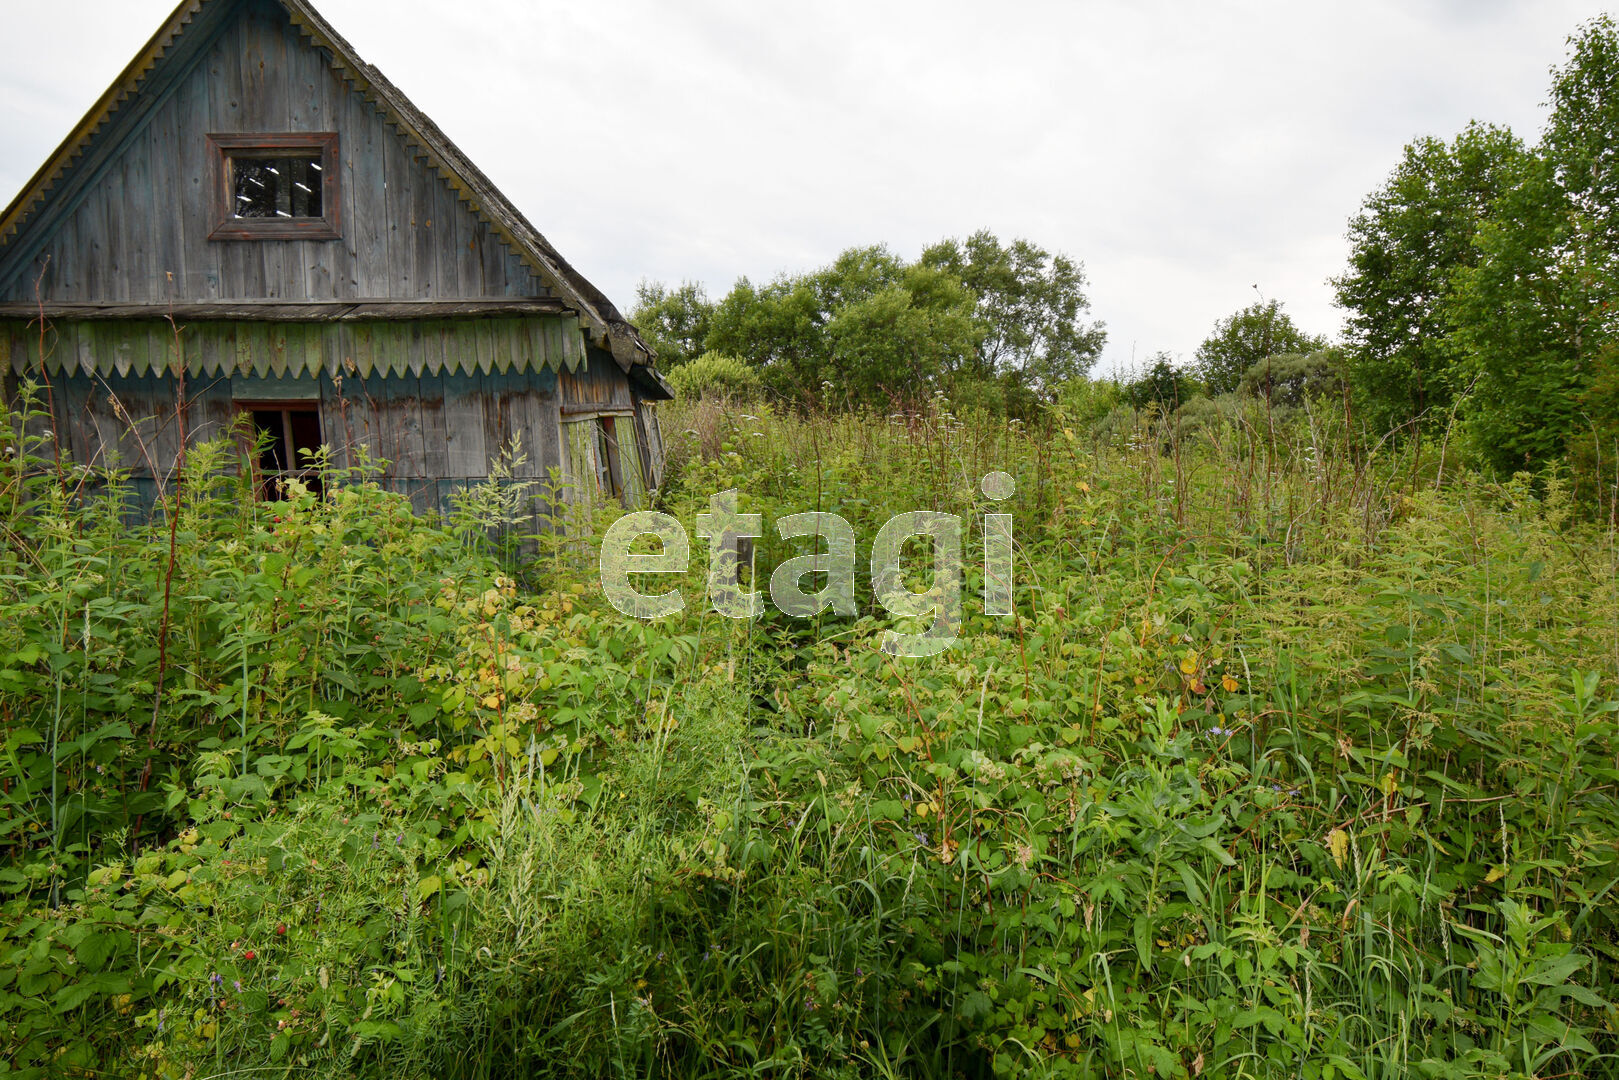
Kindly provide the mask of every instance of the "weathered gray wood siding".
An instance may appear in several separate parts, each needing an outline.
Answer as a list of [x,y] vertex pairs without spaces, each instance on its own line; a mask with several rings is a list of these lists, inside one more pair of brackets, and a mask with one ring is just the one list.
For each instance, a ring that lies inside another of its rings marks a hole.
[[[239,402],[319,401],[323,437],[337,466],[380,465],[375,477],[385,489],[409,496],[417,512],[449,512],[454,492],[489,479],[492,460],[514,448],[510,468],[513,479],[545,482],[562,463],[557,374],[550,369],[357,375],[305,369],[296,374],[194,374],[185,383],[187,442],[193,444],[229,433]],[[91,472],[115,467],[129,471],[137,498],[132,513],[148,513],[159,487],[171,483],[179,447],[178,382],[171,374],[59,372],[49,381],[55,423],[35,425],[35,430],[55,432],[50,440],[72,466],[88,466]],[[7,395],[15,399],[21,379],[8,374]]]
[[[45,300],[167,302],[236,299],[543,297],[551,293],[365,98],[353,90],[280,10],[257,0],[246,0],[218,28],[194,65],[148,113],[122,149],[100,166],[71,211],[43,236],[19,238],[33,249],[18,275],[0,285],[0,300],[32,301],[36,271],[49,260],[41,286]],[[283,240],[209,241],[215,212],[206,136],[211,133],[273,133],[338,132],[343,239],[335,241]]]
[[625,373],[605,350],[592,347],[587,350],[587,362],[576,370],[563,372],[560,379],[562,408],[565,413],[593,413],[632,409],[633,402],[630,387]]

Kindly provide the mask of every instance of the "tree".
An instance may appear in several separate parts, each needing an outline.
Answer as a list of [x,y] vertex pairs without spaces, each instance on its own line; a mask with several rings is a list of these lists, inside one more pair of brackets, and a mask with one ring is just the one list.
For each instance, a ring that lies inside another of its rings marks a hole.
[[1586,23],[1569,41],[1572,53],[1563,67],[1554,71],[1550,118],[1540,147],[1519,169],[1474,238],[1480,254],[1475,265],[1458,271],[1450,323],[1462,353],[1457,362],[1475,387],[1465,413],[1472,446],[1483,460],[1504,471],[1533,466],[1564,455],[1575,432],[1609,419],[1587,416],[1585,408],[1601,399],[1590,392],[1619,339],[1619,175],[1619,28],[1605,15]]
[[759,367],[767,383],[781,395],[794,399],[807,392],[819,394],[824,383],[839,397],[881,406],[890,395],[915,396],[970,366],[984,331],[974,314],[974,296],[951,274],[920,264],[908,265],[881,245],[845,250],[831,265],[798,277],[784,276],[759,289],[744,277],[715,309],[707,344],[710,349],[745,358]]
[[1273,408],[1301,409],[1317,398],[1337,398],[1343,387],[1342,364],[1342,349],[1327,348],[1308,354],[1278,354],[1265,358],[1244,374],[1239,390],[1242,394],[1260,399]]
[[1477,265],[1480,251],[1474,238],[1522,167],[1527,150],[1508,129],[1473,122],[1450,145],[1436,138],[1421,138],[1406,146],[1402,160],[1383,185],[1369,196],[1349,225],[1350,267],[1333,281],[1338,305],[1346,310],[1346,372],[1361,419],[1378,433],[1420,418],[1435,425],[1446,422],[1456,380],[1450,306],[1458,270]]
[[1083,291],[1087,282],[1082,265],[1061,254],[1054,255],[1026,240],[1017,238],[1004,247],[989,230],[980,230],[961,242],[950,238],[924,249],[919,263],[950,273],[975,295],[974,313],[986,329],[976,352],[976,375],[984,379],[1005,378],[1034,390],[1046,392],[1065,381],[1087,374],[1098,358],[1106,339],[1105,325],[1085,320],[1091,304]]
[[660,365],[667,370],[688,362],[702,355],[710,329],[714,307],[701,283],[686,281],[671,289],[660,283],[643,280],[636,288],[636,302],[628,317],[654,351]]
[[1248,370],[1269,356],[1285,353],[1309,353],[1325,347],[1325,338],[1304,334],[1281,309],[1280,301],[1258,302],[1216,323],[1214,331],[1200,346],[1196,354],[1197,369],[1209,394],[1216,395],[1235,390]]
[[1150,358],[1147,370],[1140,376],[1125,383],[1122,389],[1122,396],[1127,403],[1137,408],[1151,407],[1170,412],[1199,394],[1199,388],[1195,379],[1175,366],[1173,359],[1168,352],[1159,352]]
[[1035,394],[1048,394],[1063,381],[1083,375],[1096,362],[1106,335],[1103,326],[1083,318],[1089,308],[1082,266],[1021,239],[1003,246],[991,232],[979,231],[964,241],[946,240],[929,248],[912,264],[880,245],[847,249],[828,266],[806,274],[782,276],[760,287],[743,277],[713,310],[703,347],[752,362],[777,394],[796,399],[829,383],[839,397],[876,405],[941,389],[975,406],[1015,410],[1031,405]]

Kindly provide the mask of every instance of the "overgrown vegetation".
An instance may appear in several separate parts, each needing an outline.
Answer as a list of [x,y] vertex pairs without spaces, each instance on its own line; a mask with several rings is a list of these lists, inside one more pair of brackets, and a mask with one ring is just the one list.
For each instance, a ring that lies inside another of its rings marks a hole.
[[[126,525],[115,481],[96,493],[37,461],[5,424],[0,584],[0,771],[6,848],[0,872],[0,1064],[17,1075],[503,1077],[512,1075],[1490,1077],[1613,1074],[1617,998],[1619,550],[1611,521],[1577,513],[1560,473],[1494,482],[1442,465],[1434,445],[1356,451],[1339,412],[1310,405],[1284,420],[1258,403],[1189,431],[1145,412],[1126,430],[1112,406],[1074,397],[1038,428],[931,409],[887,418],[677,404],[663,419],[679,474],[661,500],[689,528],[711,493],[733,487],[768,526],[751,565],[754,582],[805,543],[774,540],[774,518],[816,508],[846,516],[864,550],[889,514],[923,507],[961,514],[968,526],[966,619],[957,645],[931,661],[888,657],[875,646],[885,625],[862,574],[859,618],[726,620],[707,609],[701,556],[681,581],[686,611],[656,624],[622,618],[601,600],[591,557],[562,542],[511,565],[482,550],[498,490],[441,528],[355,474],[278,505],[241,498],[227,443],[195,450],[150,526]],[[996,468],[1013,474],[1018,615],[988,618],[978,605],[979,478]]]

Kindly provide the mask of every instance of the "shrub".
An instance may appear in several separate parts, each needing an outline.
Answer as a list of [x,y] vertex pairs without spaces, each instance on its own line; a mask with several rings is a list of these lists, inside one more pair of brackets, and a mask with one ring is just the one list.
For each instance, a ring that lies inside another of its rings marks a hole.
[[680,399],[696,400],[708,397],[747,400],[755,398],[762,391],[762,382],[757,372],[742,361],[734,357],[710,351],[668,372],[666,377]]

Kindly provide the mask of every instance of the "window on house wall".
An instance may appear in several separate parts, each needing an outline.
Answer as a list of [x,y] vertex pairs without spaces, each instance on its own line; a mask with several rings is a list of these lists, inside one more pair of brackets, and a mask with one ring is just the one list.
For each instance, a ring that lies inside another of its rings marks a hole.
[[336,133],[313,134],[209,135],[216,175],[216,223],[209,239],[220,240],[261,239],[340,239]]
[[255,490],[259,499],[269,501],[286,499],[288,480],[298,479],[317,495],[322,494],[321,480],[315,467],[314,454],[322,444],[320,419],[317,405],[310,402],[286,403],[263,402],[259,403],[238,403],[239,410],[250,416],[253,441],[251,448]]

